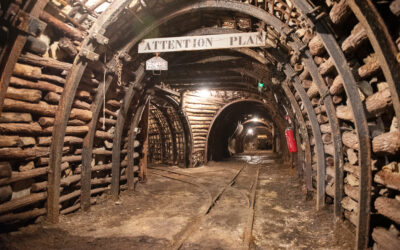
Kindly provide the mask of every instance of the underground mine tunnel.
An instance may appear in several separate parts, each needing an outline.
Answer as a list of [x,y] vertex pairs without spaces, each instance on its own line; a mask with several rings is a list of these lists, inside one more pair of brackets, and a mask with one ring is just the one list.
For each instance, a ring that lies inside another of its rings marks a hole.
[[11,0],[1,0],[0,8],[0,249],[392,249],[400,249],[400,64],[400,1],[345,0]]

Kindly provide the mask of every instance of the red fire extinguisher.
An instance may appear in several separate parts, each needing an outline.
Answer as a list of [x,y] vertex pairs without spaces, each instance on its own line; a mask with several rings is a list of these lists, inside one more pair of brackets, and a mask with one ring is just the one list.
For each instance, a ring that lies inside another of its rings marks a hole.
[[289,152],[297,152],[297,147],[296,142],[294,137],[294,133],[292,128],[288,128],[285,130],[285,134],[287,142]]

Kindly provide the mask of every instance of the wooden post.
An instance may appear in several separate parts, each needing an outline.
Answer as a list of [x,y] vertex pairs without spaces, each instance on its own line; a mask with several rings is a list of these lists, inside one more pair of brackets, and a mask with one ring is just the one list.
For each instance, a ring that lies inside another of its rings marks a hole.
[[148,147],[148,131],[149,119],[148,121],[149,115],[149,110],[150,102],[147,102],[142,118],[142,133],[143,139],[142,156],[140,160],[139,167],[139,180],[142,182],[146,182],[147,178],[147,167]]
[[172,154],[172,158],[173,164],[178,164],[177,159],[177,145],[176,136],[176,132],[170,117],[166,109],[165,110],[161,109],[159,109],[161,113],[165,118],[167,124],[171,133],[173,150]]
[[148,97],[146,97],[144,102],[137,110],[135,114],[129,130],[127,153],[127,163],[126,174],[127,180],[128,190],[134,190],[135,186],[134,179],[134,160],[135,148],[134,143],[136,139],[138,133],[137,128],[140,121],[142,117],[144,111],[147,106],[147,104],[149,101]]

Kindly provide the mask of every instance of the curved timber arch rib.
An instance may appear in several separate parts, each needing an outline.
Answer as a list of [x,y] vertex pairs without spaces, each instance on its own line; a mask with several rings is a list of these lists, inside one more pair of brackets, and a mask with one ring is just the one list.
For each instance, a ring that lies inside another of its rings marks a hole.
[[[306,105],[308,116],[311,119],[312,129],[315,135],[317,154],[317,162],[318,166],[317,171],[318,180],[317,197],[317,208],[320,209],[324,206],[325,200],[325,156],[321,133],[319,129],[319,125],[316,116],[309,99],[299,81],[295,76],[295,85],[297,92],[301,93],[301,98]],[[326,103],[330,104],[326,110],[331,122],[331,130],[334,135],[336,145],[341,142],[340,132],[338,129],[338,122],[334,113],[334,109],[331,97],[325,94],[327,89],[319,73],[316,73],[316,67],[314,62],[308,58],[304,58],[303,63],[310,68],[311,73],[312,71],[312,76],[316,83],[321,96],[325,95]],[[335,163],[335,173],[342,172],[343,167],[342,160],[342,155],[340,147],[334,147],[335,152],[334,157]],[[338,188],[338,192],[334,192],[339,199],[335,199],[335,205],[338,216],[340,216],[341,207],[340,209],[341,194],[343,189],[341,184],[335,186]],[[285,72],[288,78],[294,77],[294,71],[288,64],[284,64],[286,68]],[[241,72],[256,78],[262,78],[262,76],[254,72],[249,71],[243,72],[243,70],[238,70]],[[208,31],[220,33],[218,28],[202,30],[198,31],[203,33]],[[311,188],[310,181],[307,181],[309,190]],[[299,41],[295,45],[296,48],[305,45],[298,45]],[[208,156],[208,153],[205,154],[205,160]],[[253,55],[250,53],[245,53],[249,56]],[[311,173],[307,173],[307,176],[311,176]],[[340,179],[338,183],[343,183]],[[294,38],[295,42],[299,39]],[[343,176],[339,174],[335,174],[338,176]],[[310,54],[306,50],[306,54]]]
[[255,121],[253,119],[247,120],[241,124],[243,125],[251,123],[259,123],[264,125],[265,127],[270,128],[270,126],[271,124],[263,120],[259,120]]
[[311,123],[311,126],[315,141],[317,154],[317,200],[316,205],[318,210],[323,208],[325,205],[325,155],[323,145],[322,137],[318,121],[315,112],[311,103],[303,87],[302,87],[298,76],[294,76],[294,72],[293,68],[289,65],[285,63],[284,70],[288,78],[288,79],[292,81],[294,87],[298,93],[306,110],[309,119]]
[[103,96],[108,90],[113,80],[115,80],[112,76],[108,75],[106,80],[97,88],[97,93],[95,98],[91,107],[92,118],[88,125],[89,129],[88,132],[84,138],[82,148],[82,168],[81,177],[82,181],[81,192],[81,208],[84,210],[88,210],[90,206],[90,200],[91,178],[91,164],[92,160],[93,144],[96,133],[96,128],[101,109],[102,108]]
[[142,101],[137,108],[132,121],[129,127],[128,135],[127,156],[127,167],[126,171],[128,190],[134,190],[135,186],[134,179],[134,155],[135,143],[136,137],[138,133],[138,127],[139,123],[148,104],[150,100],[149,96],[147,94],[143,99]]
[[[347,61],[344,55],[332,34],[328,32],[323,24],[309,19],[309,25],[315,28],[319,34],[328,53],[331,57],[338,72],[344,81],[343,83],[347,96],[349,96],[349,104],[352,110],[359,143],[359,155],[360,177],[360,191],[358,207],[359,211],[358,213],[356,237],[356,247],[360,249],[367,248],[369,236],[371,192],[371,153],[370,149],[371,145],[369,137],[369,131],[366,117],[363,106],[358,93],[357,84],[351,71],[348,66]],[[298,8],[305,16],[310,15],[313,9],[309,3],[302,1],[294,0],[294,2]]]
[[[270,25],[274,26],[281,35],[285,36],[291,31],[288,27],[283,25],[280,20],[276,19],[275,17],[261,9],[238,2],[224,1],[206,1],[188,6],[165,17],[157,21],[153,24],[149,26],[124,47],[123,52],[128,51],[146,34],[154,28],[166,21],[181,14],[187,13],[194,10],[201,9],[215,9],[230,10],[245,13],[260,19]],[[65,121],[63,126],[57,126],[61,124],[59,116],[67,116],[71,105],[71,100],[69,103],[65,101],[66,97],[63,96],[73,95],[76,89],[76,85],[71,83],[64,92],[61,99],[59,111],[63,114],[61,115],[57,115],[56,120],[56,128],[53,132],[53,136],[58,131],[57,135],[63,135],[59,133],[65,130]],[[62,139],[53,140],[52,147],[52,158],[59,157],[62,146]],[[366,155],[368,159],[370,158],[368,150],[364,147],[360,149],[360,153],[363,157],[361,169],[365,169],[364,163],[369,164],[364,160]],[[57,176],[59,172],[60,161],[52,160],[50,166],[53,171]],[[56,191],[58,186],[57,180],[52,180],[48,182],[52,185],[53,192],[57,193]],[[57,196],[54,200],[54,195],[52,195],[53,202],[49,202],[49,205],[55,207]],[[359,104],[357,105],[361,106],[360,100],[356,100]],[[357,128],[358,133],[364,133]],[[353,108],[353,113],[358,112]],[[366,203],[360,204],[360,206],[364,206]],[[77,79],[80,79],[79,73]],[[74,88],[68,87],[74,85]],[[363,185],[368,183],[362,182]],[[76,77],[68,77],[72,79]],[[48,212],[52,212],[51,208]],[[190,8],[194,6],[196,8]],[[117,8],[113,10],[119,10]],[[76,73],[72,74],[76,76]],[[53,210],[58,211],[55,208]]]
[[300,133],[302,136],[303,140],[305,144],[305,168],[304,179],[306,186],[307,190],[311,191],[312,189],[313,191],[312,182],[312,165],[311,167],[312,159],[312,154],[309,135],[306,127],[306,123],[302,113],[300,107],[293,94],[289,88],[286,82],[284,82],[283,84],[282,82],[282,87],[290,101],[293,107],[298,120],[300,124]]
[[[400,66],[399,62],[400,56],[385,24],[371,0],[347,0],[347,3],[357,18],[362,24],[365,30],[373,48],[377,56],[384,75],[390,89],[394,108],[399,125],[400,123],[400,88],[399,84],[400,80]],[[373,22],[367,20],[377,20]]]
[[[157,105],[156,105],[153,103],[152,103],[154,108],[156,109],[159,114],[159,116],[163,118],[164,121],[165,119],[165,124],[168,129],[167,131],[171,132],[170,133],[172,145],[172,160],[173,164],[176,164],[176,161],[178,157],[177,154],[177,148],[176,131],[170,116],[168,114],[165,109],[163,109]],[[157,124],[160,124],[161,127],[159,128],[163,131],[165,131],[165,129],[159,121],[156,121]],[[153,117],[153,118],[158,120],[158,117]]]
[[111,23],[124,9],[131,2],[127,0],[118,0],[113,2],[110,6],[97,20],[90,30],[88,35],[82,43],[81,52],[75,59],[72,67],[68,74],[64,90],[61,96],[54,121],[54,129],[52,133],[52,141],[50,149],[50,153],[48,183],[47,214],[49,220],[54,223],[57,223],[59,219],[59,192],[61,173],[61,164],[62,150],[67,122],[71,109],[73,100],[80,81],[87,66],[88,57],[92,57],[97,58],[98,56],[91,53],[101,44],[105,44],[109,41],[106,39],[95,39],[96,36],[101,37],[105,32]]
[[162,164],[165,160],[167,148],[166,147],[167,140],[165,139],[167,138],[166,135],[168,135],[169,129],[169,127],[167,131],[163,130],[168,128],[164,128],[161,122],[162,119],[164,118],[160,111],[155,107],[155,111],[150,110],[149,113],[149,117],[151,117],[154,122],[160,136],[160,141],[159,139],[160,147],[160,160]]
[[112,159],[112,172],[111,193],[114,200],[118,199],[120,188],[120,182],[121,148],[121,142],[123,130],[128,112],[129,107],[131,106],[134,95],[139,93],[142,89],[141,83],[145,75],[144,66],[140,64],[135,81],[135,82],[130,84],[128,89],[125,94],[121,107],[119,114],[118,112],[117,122],[115,128],[114,136],[113,140]]
[[166,100],[174,109],[177,113],[178,115],[184,131],[185,145],[185,166],[187,167],[191,167],[192,165],[191,157],[192,153],[192,150],[193,136],[188,118],[184,110],[182,110],[182,109],[179,102],[170,95],[166,95],[161,97]]

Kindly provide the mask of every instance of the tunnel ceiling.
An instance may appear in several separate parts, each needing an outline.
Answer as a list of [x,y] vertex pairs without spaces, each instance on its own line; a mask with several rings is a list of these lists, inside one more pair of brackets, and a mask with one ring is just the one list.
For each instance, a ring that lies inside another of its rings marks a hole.
[[[221,111],[225,105],[238,100],[256,100],[261,103],[250,109],[266,113],[265,117],[273,122],[281,155],[287,162],[290,158],[285,140],[285,128],[294,128],[298,149],[296,167],[303,179],[308,193],[315,193],[316,207],[320,209],[333,202],[335,220],[347,219],[354,226],[357,249],[362,249],[372,244],[385,245],[382,235],[394,239],[388,230],[391,224],[399,229],[400,222],[392,211],[397,211],[400,187],[398,177],[400,138],[398,122],[400,116],[399,1],[344,0],[336,1],[271,0],[242,1],[220,0],[193,1],[163,0],[115,0],[111,3],[103,1],[52,1],[8,1],[1,5],[0,72],[1,76],[0,97],[0,156],[2,167],[8,171],[0,181],[1,187],[9,193],[0,206],[0,218],[30,218],[45,214],[55,223],[59,214],[71,212],[79,208],[88,209],[91,203],[90,197],[110,189],[114,198],[118,198],[122,182],[132,189],[137,170],[142,178],[147,145],[158,147],[158,159],[189,166],[200,165],[206,161],[212,122],[224,119]],[[144,38],[262,31],[267,33],[266,47],[208,51],[165,53],[159,55],[169,61],[169,70],[158,75],[144,70],[144,62],[154,55],[137,53],[137,45]],[[23,214],[13,212],[20,209],[14,183],[33,179],[33,184],[25,189],[29,196],[19,197],[24,202],[30,197]],[[35,203],[40,209],[26,216],[26,207]],[[234,111],[226,119],[243,119],[242,113]],[[199,91],[206,88],[210,91],[209,99],[199,96]],[[264,83],[263,89],[257,88],[258,81]]]

